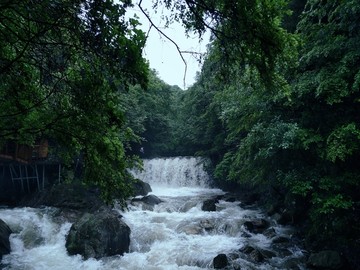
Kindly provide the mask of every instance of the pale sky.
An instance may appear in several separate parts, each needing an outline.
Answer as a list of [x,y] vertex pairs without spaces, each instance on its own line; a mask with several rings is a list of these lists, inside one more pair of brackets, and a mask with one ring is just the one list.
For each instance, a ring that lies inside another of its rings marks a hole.
[[[185,65],[175,45],[164,37],[153,27],[150,31],[143,56],[149,61],[151,68],[156,70],[160,78],[167,83],[171,85],[178,85],[180,88],[185,89],[192,85],[195,81],[196,73],[200,71],[201,66],[195,58],[195,57],[190,54],[182,54],[187,64],[187,70],[185,75]],[[146,10],[152,21],[170,38],[178,45],[181,51],[190,51],[199,53],[200,52],[204,53],[209,39],[209,33],[204,37],[202,42],[200,42],[198,37],[194,35],[190,38],[186,37],[184,28],[178,23],[171,24],[166,30],[164,27],[165,22],[161,20],[161,10],[156,13],[151,7],[151,1],[147,0],[142,2],[142,6]],[[140,17],[140,21],[142,24],[142,30],[146,33],[148,32],[150,25],[149,21],[141,12],[136,3],[133,9],[128,10],[128,15],[132,17],[135,12]],[[168,12],[165,8],[162,12]],[[185,77],[185,88],[184,85],[184,75]]]

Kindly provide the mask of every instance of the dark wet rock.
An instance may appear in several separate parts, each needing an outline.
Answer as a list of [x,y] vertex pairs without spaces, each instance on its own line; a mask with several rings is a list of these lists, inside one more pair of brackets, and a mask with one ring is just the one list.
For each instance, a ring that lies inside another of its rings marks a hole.
[[285,258],[283,257],[286,257],[291,256],[292,254],[292,252],[287,248],[280,248],[277,246],[272,246],[272,248],[276,249],[277,253],[278,251],[279,257]]
[[241,199],[241,205],[242,207],[251,206],[257,203],[258,202],[260,198],[260,194],[256,193],[251,193],[249,194],[243,195]]
[[241,237],[248,238],[252,237],[250,236],[252,235],[246,232],[242,232]]
[[275,252],[265,249],[261,249],[257,247],[254,247],[250,245],[247,245],[245,246],[239,250],[241,252],[248,255],[251,260],[255,262],[261,262],[265,259],[271,259],[271,258],[276,256]]
[[337,251],[329,250],[325,250],[317,253],[312,253],[309,258],[307,262],[308,266],[314,269],[323,269],[332,270],[341,269],[342,265],[342,260],[340,255]]
[[276,253],[273,251],[266,249],[259,249],[259,251],[265,259],[270,259],[274,257],[276,257]]
[[225,198],[225,201],[228,202],[233,202],[237,201],[237,198],[235,197],[229,197]]
[[141,209],[145,211],[152,211],[154,210],[154,206],[150,205],[145,203],[140,200],[134,200],[134,198],[131,202],[132,205],[140,207],[141,205]]
[[9,254],[11,250],[9,238],[12,232],[8,225],[2,220],[0,218],[0,260],[1,260],[3,255]]
[[209,199],[203,202],[203,204],[201,209],[204,211],[216,211],[216,204],[219,202],[218,199],[214,198],[216,199]]
[[264,257],[260,251],[256,249],[253,250],[253,251],[249,253],[249,257],[252,261],[257,262],[262,262],[264,259]]
[[254,233],[263,233],[265,229],[266,229],[269,227],[269,223],[267,220],[263,219],[255,219],[253,220],[244,222],[244,226],[249,232]]
[[149,184],[145,182],[138,179],[135,179],[132,184],[133,192],[133,196],[146,196],[149,192],[153,191],[152,190]]
[[280,218],[281,220],[281,215],[278,213],[273,213],[275,214],[271,215],[271,219],[275,221],[277,223],[279,223]]
[[284,209],[283,211],[279,213],[275,213],[272,217],[278,224],[284,225],[293,224],[294,222],[294,215],[295,213],[287,209]]
[[66,246],[67,250],[70,255],[80,254],[86,259],[92,257],[98,259],[106,256],[119,255],[129,251],[130,239],[130,228],[123,222],[115,211],[102,211],[94,214],[87,213],[82,216],[83,217],[73,224],[67,237],[66,242]]
[[90,188],[83,185],[79,183],[61,183],[63,184],[54,185],[49,189],[38,192],[30,195],[30,197],[26,197],[20,202],[19,206],[39,207],[44,206],[51,206],[66,209],[71,209],[89,212],[93,212],[98,210],[101,207],[105,205],[101,199],[99,190],[95,188]]
[[223,200],[227,202],[233,202],[240,201],[241,199],[241,198],[238,194],[226,193],[226,194],[218,196],[217,199],[219,200]]
[[263,233],[266,237],[271,238],[275,237],[276,236],[276,232],[274,228],[272,227],[269,228],[263,231]]
[[225,268],[228,264],[228,259],[226,255],[227,254],[220,254],[216,256],[213,260],[213,267],[216,269],[220,269]]
[[154,195],[148,195],[146,196],[145,196],[141,198],[136,198],[132,199],[132,202],[141,202],[151,206],[154,206],[164,201],[161,200],[161,199]]
[[131,202],[131,204],[136,205],[141,205],[143,210],[146,210],[153,211],[155,205],[159,204],[159,203],[163,202],[161,199],[154,195],[148,195],[141,198],[133,198]]
[[149,205],[152,205],[153,206],[158,204],[164,201],[161,200],[161,199],[154,195],[148,195],[144,197],[140,200],[143,202]]
[[304,262],[300,261],[302,260],[298,258],[291,258],[287,260],[282,264],[282,268],[284,269],[295,270],[299,270],[303,268],[300,268],[300,265]]
[[288,237],[284,236],[277,236],[271,241],[275,244],[289,243],[290,241],[290,239]]
[[254,252],[255,248],[249,245],[245,245],[247,246],[242,247],[239,251],[245,254],[250,254],[253,250]]
[[267,208],[266,212],[268,216],[271,216],[278,212],[279,212],[280,208],[278,204],[273,204],[271,205]]

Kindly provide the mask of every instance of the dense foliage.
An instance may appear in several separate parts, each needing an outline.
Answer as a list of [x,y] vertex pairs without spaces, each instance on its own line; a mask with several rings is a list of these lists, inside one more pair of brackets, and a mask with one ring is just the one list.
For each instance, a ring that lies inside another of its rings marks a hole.
[[126,169],[136,163],[133,154],[147,157],[197,154],[210,156],[215,166],[214,176],[220,184],[226,181],[258,187],[281,200],[308,221],[306,225],[308,239],[316,239],[322,246],[335,242],[338,247],[356,244],[360,236],[360,169],[359,165],[360,155],[360,3],[354,0],[340,1],[295,0],[291,1],[181,0],[154,0],[154,7],[163,4],[173,12],[168,21],[180,20],[187,30],[203,34],[206,29],[212,31],[212,39],[202,69],[195,84],[185,92],[158,79],[155,71],[150,71],[140,54],[145,41],[144,33],[137,29],[138,20],[124,17],[129,0],[115,4],[111,1],[44,1],[35,5],[28,5],[29,0],[16,1],[3,1],[0,5],[0,144],[10,140],[32,145],[37,138],[51,138],[63,161],[68,164],[80,154],[84,160],[84,180],[101,187],[105,198],[112,199],[112,190],[117,190],[123,196],[129,194]]
[[53,151],[58,150],[55,156],[60,156],[63,163],[70,167],[73,159],[81,154],[84,164],[83,181],[100,187],[105,199],[110,200],[115,189],[123,197],[130,193],[126,183],[127,173],[126,168],[132,164],[132,158],[126,154],[129,143],[137,138],[130,129],[126,127],[126,122],[121,104],[121,98],[130,84],[139,83],[145,87],[147,79],[147,67],[141,55],[145,40],[145,34],[136,28],[138,23],[135,19],[126,20],[124,15],[128,5],[127,1],[116,4],[109,0],[103,1],[29,1],[25,0],[0,2],[0,102],[1,109],[0,122],[0,145],[10,141],[31,145],[39,138],[51,139]]
[[303,218],[306,223],[307,235],[310,242],[346,250],[355,246],[360,236],[360,169],[359,165],[360,155],[360,46],[360,3],[356,1],[292,1],[287,5],[281,1],[209,1],[205,0],[191,1],[163,1],[174,12],[173,19],[182,21],[189,31],[194,30],[202,33],[207,27],[213,34],[211,45],[196,83],[181,95],[179,108],[181,112],[176,118],[175,142],[171,142],[174,154],[188,155],[197,154],[210,156],[215,165],[215,176],[219,184],[228,181],[248,186],[260,187],[262,191],[283,202],[295,213],[295,218]]
[[[273,26],[263,22],[266,18],[260,16],[258,22],[279,32],[261,31],[272,34],[265,39],[270,46],[264,49],[255,38],[264,39],[262,35],[252,36],[242,35],[242,23],[247,20],[246,16],[233,24],[227,5],[230,1],[195,1],[210,9],[196,14],[214,14],[210,11],[227,18],[215,25],[214,40],[197,82],[184,96],[184,125],[189,132],[183,135],[183,140],[194,151],[211,156],[216,165],[215,175],[219,182],[228,180],[247,185],[261,186],[263,190],[273,190],[278,197],[296,210],[305,210],[305,218],[310,219],[307,226],[309,239],[316,239],[318,243],[327,244],[337,239],[337,244],[348,245],[356,242],[359,236],[360,200],[359,194],[360,178],[359,156],[360,144],[360,109],[359,105],[360,39],[360,4],[356,1],[310,1],[304,6],[304,1],[292,1],[290,7],[294,9],[295,17],[285,13],[282,21],[281,13],[272,13]],[[247,10],[264,15],[263,6],[256,1],[236,1],[237,7],[231,12],[241,12],[243,5],[250,4]],[[268,8],[279,11],[284,9],[279,2],[268,1]],[[186,17],[184,21],[197,28],[198,17]],[[226,34],[231,28],[237,36],[232,36],[230,44]],[[227,61],[228,49],[233,53],[231,62]],[[246,37],[251,37],[254,47],[247,43]],[[190,8],[194,1],[183,1]],[[238,52],[232,49],[238,43]],[[266,63],[256,62],[257,57]],[[244,53],[242,45],[249,50]]]

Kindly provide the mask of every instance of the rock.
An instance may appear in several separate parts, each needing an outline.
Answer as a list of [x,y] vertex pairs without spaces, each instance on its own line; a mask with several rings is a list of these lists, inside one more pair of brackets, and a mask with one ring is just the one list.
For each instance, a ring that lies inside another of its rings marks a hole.
[[197,203],[197,201],[187,201],[179,210],[179,212],[186,212],[190,210],[191,208],[196,207]]
[[141,198],[133,198],[131,202],[134,205],[141,205],[143,210],[146,210],[153,211],[155,205],[159,204],[159,203],[163,202],[161,199],[154,195],[148,195]]
[[61,183],[63,184],[54,185],[49,189],[33,194],[29,198],[25,198],[20,202],[19,206],[39,207],[44,206],[51,206],[64,209],[70,209],[91,212],[97,211],[101,207],[105,205],[103,201],[100,198],[100,193],[98,189],[92,188],[87,187],[79,183]]
[[301,269],[299,265],[303,264],[302,263],[300,259],[296,258],[291,258],[287,260],[282,264],[283,269],[298,270],[300,270]]
[[258,202],[258,201],[260,198],[260,194],[256,193],[252,193],[248,194],[242,198],[241,202],[241,206],[249,206],[253,205]]
[[282,236],[277,236],[271,241],[275,244],[288,243],[290,242],[290,240],[288,237]]
[[227,254],[220,254],[216,256],[213,260],[213,267],[216,269],[220,269],[225,268],[228,264],[228,259],[226,255]]
[[286,209],[279,213],[275,213],[272,217],[278,224],[285,225],[293,224],[294,222],[294,213],[287,209]]
[[342,261],[339,253],[335,251],[329,250],[325,250],[317,253],[312,253],[309,258],[307,262],[307,265],[315,269],[324,269],[333,270],[340,269],[342,266]]
[[253,260],[255,262],[262,262],[264,259],[264,257],[260,251],[256,249],[255,249],[251,252],[250,252],[249,256],[251,260]]
[[271,218],[277,223],[279,223],[279,220],[282,218],[280,214],[278,213],[273,213],[275,214],[271,215]]
[[255,250],[255,248],[249,245],[247,245],[243,247],[238,251],[240,251],[246,254],[250,254],[251,252]]
[[269,250],[257,248],[254,247],[249,245],[245,245],[247,246],[242,247],[239,251],[245,254],[249,255],[250,259],[256,262],[260,262],[264,260],[265,258],[268,259],[269,259],[276,256],[275,252]]
[[216,203],[220,202],[216,199],[209,199],[205,201],[204,201],[201,209],[204,211],[216,211]]
[[266,237],[271,238],[275,237],[276,235],[275,229],[272,227],[270,228],[269,228],[265,230],[264,231],[263,233]]
[[1,260],[3,255],[9,254],[11,250],[9,238],[12,232],[8,225],[2,220],[0,218],[0,260]]
[[251,238],[251,234],[250,234],[246,232],[242,232],[241,235],[241,237],[247,238]]
[[141,206],[141,209],[145,211],[152,211],[154,210],[154,206],[150,205],[147,204],[139,200],[140,201],[132,200],[131,203],[133,205],[139,207]]
[[206,230],[206,231],[210,231],[214,229],[215,227],[215,225],[210,221],[206,219],[205,220],[201,220],[200,223],[200,227]]
[[266,211],[267,215],[270,216],[271,216],[278,212],[279,208],[279,206],[274,204],[270,205]]
[[144,197],[143,197],[141,201],[143,201],[145,203],[153,206],[158,204],[164,201],[161,200],[161,199],[154,195],[149,195]]
[[242,199],[236,194],[228,193],[217,197],[219,200],[223,200],[227,202],[234,202],[239,201]]
[[272,259],[270,258],[276,257],[276,253],[270,250],[264,249],[259,249],[259,251],[262,255],[263,257],[267,259]]
[[138,179],[135,179],[132,184],[133,192],[133,196],[146,196],[149,192],[153,191],[152,190],[149,184],[145,182]]
[[116,212],[112,211],[102,211],[94,214],[86,213],[77,222],[73,224],[67,237],[66,242],[66,246],[67,250],[70,255],[80,254],[86,259],[92,257],[98,259],[107,256],[122,254],[129,251],[130,239],[130,228],[121,220]]
[[263,233],[265,229],[266,229],[269,227],[269,223],[267,220],[263,219],[255,219],[253,220],[244,222],[244,226],[249,232],[254,233]]

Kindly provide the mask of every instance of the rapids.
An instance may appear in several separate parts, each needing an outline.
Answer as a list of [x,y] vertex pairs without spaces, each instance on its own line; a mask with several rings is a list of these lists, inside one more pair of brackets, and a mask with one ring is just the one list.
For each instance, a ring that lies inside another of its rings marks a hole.
[[[203,269],[213,268],[213,258],[221,253],[227,254],[231,262],[229,269],[288,269],[289,261],[298,268],[290,269],[305,269],[301,259],[304,255],[303,251],[294,244],[280,245],[274,245],[271,239],[262,234],[251,234],[244,227],[244,222],[256,218],[266,218],[260,210],[255,208],[245,209],[239,206],[239,201],[229,202],[222,200],[216,205],[218,211],[212,212],[201,211],[201,207],[204,200],[225,194],[222,190],[211,188],[210,178],[205,171],[202,159],[189,157],[185,158],[153,159],[144,161],[144,172],[132,172],[139,178],[149,183],[153,189],[152,193],[160,198],[165,202],[156,205],[153,211],[145,210],[138,205],[129,204],[128,210],[124,211],[117,209],[131,229],[131,237],[130,252],[120,256],[109,257],[98,260],[93,259],[83,260],[81,256],[69,256],[66,251],[65,244],[65,238],[72,224],[56,217],[57,209],[53,208],[34,209],[30,208],[0,209],[0,219],[4,220],[14,232],[11,236],[11,254],[4,256],[0,268],[9,270],[68,269],[100,270],[115,269],[135,270],[142,269],[150,270]],[[269,251],[276,255],[265,259],[261,262],[256,262],[240,251],[243,247],[250,246]],[[277,235],[290,237],[292,233],[291,228],[279,226],[270,220]]]

